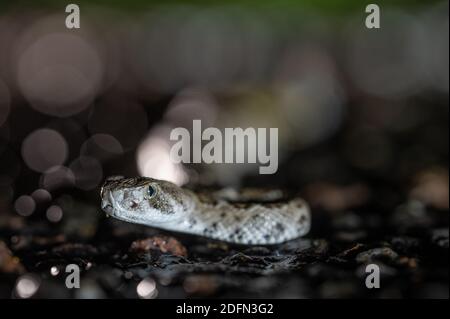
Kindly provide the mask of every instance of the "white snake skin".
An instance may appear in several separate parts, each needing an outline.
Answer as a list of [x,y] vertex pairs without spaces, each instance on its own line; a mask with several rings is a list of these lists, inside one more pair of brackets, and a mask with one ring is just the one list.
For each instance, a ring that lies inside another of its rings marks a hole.
[[[299,198],[283,202],[252,203],[247,200],[243,204],[228,200],[231,197],[240,197],[232,192],[227,201],[223,197],[194,193],[189,190],[181,188],[169,182],[143,177],[131,178],[113,177],[107,179],[101,190],[102,208],[107,214],[121,220],[167,230],[192,234],[232,243],[251,245],[264,245],[281,243],[307,234],[310,228],[310,213],[307,204]],[[270,200],[270,193],[260,193],[260,198],[264,200]]]

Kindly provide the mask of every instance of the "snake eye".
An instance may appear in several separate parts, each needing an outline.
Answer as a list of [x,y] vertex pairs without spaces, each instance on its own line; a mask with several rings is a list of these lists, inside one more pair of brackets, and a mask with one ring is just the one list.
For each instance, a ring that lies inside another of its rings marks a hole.
[[156,194],[156,191],[154,187],[150,185],[149,184],[147,191],[147,193],[150,199],[152,197]]

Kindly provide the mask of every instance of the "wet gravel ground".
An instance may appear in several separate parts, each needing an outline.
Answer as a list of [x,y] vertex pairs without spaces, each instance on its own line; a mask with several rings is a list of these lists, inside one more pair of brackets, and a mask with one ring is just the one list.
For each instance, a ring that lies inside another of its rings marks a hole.
[[[139,297],[158,298],[208,297],[305,298],[335,298],[358,297],[391,298],[413,297],[420,298],[448,298],[449,265],[448,260],[449,244],[448,211],[429,207],[418,201],[409,201],[397,207],[394,213],[385,216],[366,212],[361,206],[360,211],[339,213],[316,209],[314,213],[313,230],[308,237],[273,246],[236,246],[187,235],[163,232],[102,217],[96,223],[95,229],[90,229],[92,222],[53,228],[47,223],[36,222],[27,224],[20,217],[12,217],[0,229],[0,298],[20,297],[19,282],[25,278],[35,284],[32,298],[135,298]],[[68,290],[65,285],[65,267],[73,262],[81,268],[81,288]],[[381,271],[380,289],[367,289],[365,285],[365,265],[376,263]],[[70,236],[70,227],[78,228]]]

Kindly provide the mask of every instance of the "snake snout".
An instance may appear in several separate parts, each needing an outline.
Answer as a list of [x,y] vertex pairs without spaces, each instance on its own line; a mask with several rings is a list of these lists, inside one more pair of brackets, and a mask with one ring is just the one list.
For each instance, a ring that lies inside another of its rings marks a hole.
[[111,202],[110,194],[110,190],[104,185],[101,190],[100,194],[101,198],[101,206],[102,210],[106,212],[108,214],[112,214],[113,212],[113,206]]
[[103,210],[108,214],[112,214],[113,210],[113,206],[112,205],[108,199],[102,198],[101,206],[102,210]]

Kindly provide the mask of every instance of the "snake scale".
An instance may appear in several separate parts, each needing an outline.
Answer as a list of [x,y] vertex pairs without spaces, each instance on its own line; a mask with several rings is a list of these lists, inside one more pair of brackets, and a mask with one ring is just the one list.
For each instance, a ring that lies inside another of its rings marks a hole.
[[265,201],[252,202],[247,200],[243,202],[237,202],[225,197],[200,194],[178,186],[170,182],[144,177],[127,178],[119,177],[111,177],[106,180],[101,189],[102,208],[107,215],[123,221],[150,226],[166,230],[192,234],[232,243],[250,245],[264,245],[281,243],[307,234],[310,228],[310,211],[305,201],[299,198],[279,202],[267,201],[271,196],[263,195]]

